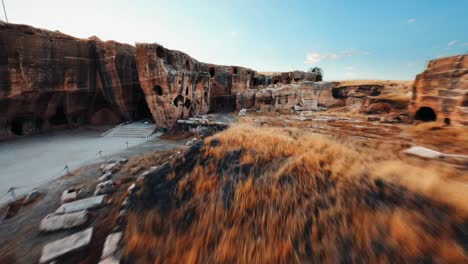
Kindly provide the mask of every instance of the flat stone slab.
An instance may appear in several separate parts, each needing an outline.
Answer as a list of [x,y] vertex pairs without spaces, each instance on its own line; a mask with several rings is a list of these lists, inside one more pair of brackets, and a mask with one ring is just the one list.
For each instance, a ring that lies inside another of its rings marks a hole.
[[120,249],[120,243],[124,234],[121,232],[116,232],[111,234],[107,236],[101,258],[103,260],[109,257],[119,258],[117,257],[118,253]]
[[424,158],[429,158],[431,159],[440,158],[444,156],[444,154],[430,149],[418,146],[414,146],[405,150],[404,153],[407,154],[416,156]]
[[89,245],[91,241],[93,233],[93,228],[89,228],[84,231],[76,233],[72,235],[56,241],[50,243],[44,246],[41,257],[39,263],[48,263],[67,254],[79,251]]
[[40,231],[45,232],[49,232],[67,229],[84,225],[89,219],[88,211],[84,210],[76,212],[67,214],[50,214],[45,217],[41,222],[40,227]]
[[103,204],[105,195],[99,195],[101,196],[96,196],[79,200],[73,202],[67,203],[62,204],[56,211],[57,214],[66,214],[80,211],[88,209],[92,209],[100,206]]

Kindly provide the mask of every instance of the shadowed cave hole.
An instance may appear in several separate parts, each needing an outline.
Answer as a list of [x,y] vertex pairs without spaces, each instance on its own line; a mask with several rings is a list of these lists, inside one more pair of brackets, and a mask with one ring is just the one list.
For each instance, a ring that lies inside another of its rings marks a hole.
[[215,74],[215,71],[214,67],[210,67],[209,70],[210,77],[213,78]]
[[163,91],[161,86],[157,85],[156,84],[153,88],[154,92],[159,96],[162,96],[163,95]]
[[18,136],[22,136],[23,134],[23,119],[19,117],[18,117],[14,119],[11,124],[11,132],[16,135]]
[[186,67],[185,67],[187,71],[190,71],[191,70],[190,63],[187,59],[186,63]]
[[233,74],[238,74],[238,68],[237,67],[233,67]]
[[176,107],[180,107],[183,106],[184,102],[183,96],[182,95],[178,95],[174,100],[174,104]]
[[426,122],[435,121],[437,118],[437,116],[435,112],[432,108],[428,107],[422,107],[417,110],[415,117],[416,120],[420,120],[424,122]]
[[184,105],[186,108],[189,108],[191,104],[191,101],[188,99],[186,99]]
[[63,106],[59,106],[56,110],[55,115],[50,118],[50,123],[55,126],[67,124],[68,123],[67,118],[65,112],[65,110]]

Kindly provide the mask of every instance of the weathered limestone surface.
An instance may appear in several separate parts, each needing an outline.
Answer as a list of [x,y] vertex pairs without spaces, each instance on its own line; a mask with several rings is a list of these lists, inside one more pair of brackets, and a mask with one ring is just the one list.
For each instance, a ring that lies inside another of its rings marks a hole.
[[332,93],[332,89],[337,83],[329,83],[301,82],[303,83],[284,85],[274,85],[264,89],[252,90],[248,90],[238,93],[237,98],[237,109],[248,108],[254,108],[263,111],[289,110],[293,109],[312,110],[317,110],[334,106],[341,106],[345,104],[345,101],[341,98],[335,98]]
[[143,97],[140,90],[135,62],[135,48],[129,45],[120,44],[115,42],[102,42],[96,38],[84,39],[78,39],[62,33],[39,29],[24,25],[8,24],[0,22],[0,113],[0,139],[10,137],[14,135],[24,135],[43,131],[62,126],[76,126],[90,121],[96,114],[102,118],[94,118],[96,123],[104,123],[108,120],[119,121],[123,119],[128,120],[143,111],[138,108]]
[[140,83],[146,98],[149,107],[158,127],[170,128],[176,123],[178,119],[184,119],[190,116],[207,113],[209,109],[211,83],[209,72],[201,70],[201,64],[197,61],[186,54],[178,51],[169,50],[157,44],[136,44],[137,53],[136,58]]
[[448,123],[468,125],[468,54],[461,55],[433,60],[429,62],[425,71],[417,76],[413,88],[413,96],[409,108],[410,118],[426,121],[430,121],[431,119],[427,112],[419,111],[424,107],[431,109],[435,112],[437,120],[443,120]]
[[137,44],[137,53],[136,57],[139,79],[150,109],[158,126],[169,128],[175,125],[178,119],[185,119],[191,116],[205,114],[209,111],[232,111],[236,109],[236,94],[253,86],[254,70],[236,66],[224,66],[202,63],[179,51],[169,50],[158,44]]

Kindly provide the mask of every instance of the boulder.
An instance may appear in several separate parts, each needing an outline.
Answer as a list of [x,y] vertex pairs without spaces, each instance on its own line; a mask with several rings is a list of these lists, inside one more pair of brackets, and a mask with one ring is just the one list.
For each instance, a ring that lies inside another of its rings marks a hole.
[[72,202],[62,204],[56,211],[57,214],[64,214],[71,213],[88,209],[93,209],[102,206],[104,201],[105,195],[100,195],[102,196],[96,196],[79,200]]
[[98,180],[98,182],[102,182],[101,183],[112,179],[112,172],[107,172],[103,174]]
[[53,213],[48,215],[42,220],[40,225],[39,230],[43,232],[49,232],[67,229],[81,226],[85,224],[89,219],[89,214],[86,210],[76,212],[67,214],[57,214]]
[[417,76],[413,88],[412,99],[409,106],[409,114],[410,120],[430,121],[443,120],[447,125],[451,124],[468,126],[468,95],[467,91],[468,83],[468,54],[460,55],[432,60],[428,63],[425,71]]
[[114,191],[115,189],[114,184],[112,180],[109,180],[98,184],[96,187],[96,189],[94,195],[100,195],[110,193]]
[[72,188],[64,191],[61,196],[61,203],[71,202],[72,201],[76,200],[81,189],[78,189]]
[[409,148],[404,151],[405,154],[417,156],[422,158],[426,158],[433,159],[440,158],[444,156],[444,154],[427,148],[418,146],[414,146],[410,148]]
[[60,257],[74,253],[76,253],[85,248],[91,243],[93,234],[93,227],[85,230],[47,244],[43,248],[41,257],[38,263],[49,263],[60,258]]
[[116,161],[118,162],[115,162],[108,164],[105,166],[104,166],[103,170],[105,173],[109,172],[113,173],[112,172],[116,171],[118,167],[120,164],[120,162]]
[[238,116],[245,116],[247,112],[247,109],[244,108],[240,110],[238,114]]
[[117,259],[121,258],[120,257],[121,243],[123,235],[123,233],[121,232],[118,232],[108,235],[104,244],[103,252],[102,253],[101,260],[103,260],[109,257],[113,257]]

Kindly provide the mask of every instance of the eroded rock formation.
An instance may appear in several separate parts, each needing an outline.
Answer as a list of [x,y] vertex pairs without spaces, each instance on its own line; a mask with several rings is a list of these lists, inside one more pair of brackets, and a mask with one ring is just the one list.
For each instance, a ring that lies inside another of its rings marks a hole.
[[43,131],[56,127],[65,127],[79,125],[93,120],[97,123],[106,123],[110,120],[114,121],[127,120],[146,111],[138,108],[142,98],[135,66],[135,50],[132,46],[111,42],[102,42],[96,38],[86,39],[80,39],[69,36],[62,33],[39,29],[24,25],[6,24],[0,23],[0,101],[0,138],[6,138],[16,135],[25,135]]
[[229,112],[236,110],[236,94],[250,88],[253,84],[255,74],[253,70],[237,66],[224,66],[202,63],[179,51],[169,50],[158,44],[137,44],[137,66],[141,85],[154,118],[159,127],[171,128],[175,125],[178,119],[185,119],[191,116],[213,112]]
[[413,95],[409,110],[411,120],[432,121],[441,120],[447,124],[453,123],[458,124],[468,125],[468,55],[464,55],[456,56],[433,60],[429,62],[425,71],[417,76],[416,80],[413,87]]

